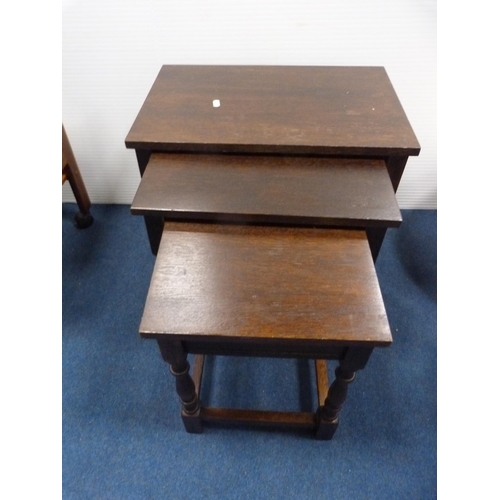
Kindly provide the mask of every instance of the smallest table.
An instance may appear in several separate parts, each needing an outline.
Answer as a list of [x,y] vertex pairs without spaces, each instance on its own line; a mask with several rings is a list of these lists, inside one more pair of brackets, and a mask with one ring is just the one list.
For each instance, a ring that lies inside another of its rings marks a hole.
[[[166,222],[140,327],[142,337],[157,339],[162,354],[176,380],[176,389],[182,404],[182,418],[188,432],[202,432],[203,421],[241,422],[312,428],[317,439],[331,439],[337,427],[339,411],[346,398],[348,384],[354,379],[355,372],[365,366],[374,348],[390,346],[392,338],[366,234],[363,230],[307,228],[183,222]],[[199,397],[204,354],[306,358],[315,359],[318,390],[318,410],[314,413],[247,410],[204,407]],[[335,381],[329,386],[326,370],[326,359],[339,360]],[[189,372],[188,353],[196,354],[193,378]]]

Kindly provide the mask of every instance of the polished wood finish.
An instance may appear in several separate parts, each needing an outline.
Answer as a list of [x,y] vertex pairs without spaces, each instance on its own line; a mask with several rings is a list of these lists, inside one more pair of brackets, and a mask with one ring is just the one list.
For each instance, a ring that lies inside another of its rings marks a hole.
[[[383,67],[236,66],[173,66],[162,67],[125,141],[127,147],[157,151],[262,153],[385,156],[396,154],[407,156],[419,154],[420,147],[386,72]],[[215,99],[220,100],[220,107],[212,106]]]
[[318,419],[320,423],[317,433],[318,438],[327,440],[332,438],[337,428],[339,421],[339,415],[341,408],[347,397],[347,386],[355,379],[355,373],[339,367],[335,371],[336,377],[329,390],[323,406],[318,411]]
[[[167,65],[162,67],[125,141],[127,147],[135,149],[141,175],[145,172],[151,153],[158,152],[263,154],[351,157],[368,159],[379,158],[385,162],[395,193],[408,157],[419,154],[420,146],[384,68],[378,67],[238,66],[189,66]],[[155,256],[158,250],[163,218],[146,214],[145,219],[151,250]],[[387,227],[374,228],[369,226],[368,236],[373,259],[377,258]],[[213,107],[213,99],[221,100],[220,107]]]
[[87,228],[92,224],[93,218],[90,212],[91,202],[79,168],[66,132],[64,126],[62,126],[62,183],[69,182],[77,203],[79,211],[75,216],[75,224],[80,228]]
[[193,379],[195,387],[196,394],[200,395],[204,365],[205,360],[205,356],[201,354],[197,354],[195,358],[193,369]]
[[336,377],[329,389],[324,403],[319,405],[316,416],[317,417],[316,438],[323,440],[328,440],[332,438],[338,427],[339,421],[339,414],[343,404],[346,401],[348,385],[355,379],[355,372],[364,368],[369,359],[372,352],[373,348],[368,346],[349,348],[346,353],[341,359],[335,373]]
[[[329,422],[321,424],[319,415],[327,397],[329,389],[326,361],[317,359],[315,363],[318,395],[318,408],[317,413],[305,412],[266,411],[245,409],[201,407],[200,417],[203,422],[213,422],[225,424],[241,424],[274,427],[301,428],[315,430],[317,436],[321,439],[329,439],[338,425],[338,416],[335,422],[333,432]],[[200,397],[200,393],[204,362],[204,355],[196,355],[193,372],[193,379],[198,397]]]
[[[212,421],[313,428],[318,439],[331,439],[338,425],[338,414],[347,394],[347,386],[356,371],[364,367],[374,347],[390,346],[392,339],[366,236],[362,230],[345,230],[166,222],[140,327],[142,337],[157,339],[164,360],[170,364],[172,373],[176,378],[176,389],[182,404],[182,417],[188,432],[202,432],[202,423]],[[199,401],[203,367],[203,356],[196,356],[193,380],[189,374],[187,354],[191,352],[201,354],[262,355],[322,358],[316,360],[316,377],[318,389],[318,408],[315,413],[248,410],[203,407]],[[329,389],[325,359],[338,359],[340,364],[336,379]]]
[[[385,162],[393,187],[395,193],[396,192],[403,174],[408,158],[407,156],[401,156],[396,155],[385,158]],[[376,261],[384,239],[388,227],[375,227],[371,226],[366,228],[372,254],[374,261]]]
[[315,359],[316,384],[317,388],[318,406],[321,407],[324,403],[329,389],[327,368],[327,364],[326,360],[322,359]]
[[200,415],[200,407],[197,390],[194,382],[189,373],[190,364],[187,360],[187,354],[184,350],[180,342],[162,338],[157,340],[163,360],[170,364],[170,372],[175,377],[176,385],[176,391],[180,399],[182,406],[182,417],[187,431],[193,433],[201,433],[202,429]]
[[[185,345],[187,352],[195,354],[270,357],[293,358],[305,357],[310,358],[340,359],[346,351],[346,346],[330,340],[324,340],[320,342],[311,342],[308,340],[294,339],[292,343],[286,338],[275,338],[271,344],[266,338],[244,338],[226,337],[220,338],[216,336],[206,336],[202,339],[197,338],[189,341],[189,344]],[[147,338],[148,334],[142,335]]]
[[[131,209],[134,214],[144,215],[152,252],[158,255],[140,329],[142,337],[157,339],[164,359],[171,364],[183,408],[182,417],[188,432],[202,432],[202,422],[238,422],[314,429],[316,439],[331,439],[338,426],[339,414],[356,372],[364,368],[374,348],[391,345],[392,339],[373,263],[376,259],[388,227],[397,227],[402,220],[394,197],[409,156],[418,155],[421,149],[383,67],[163,66],[125,141],[127,147],[135,149],[142,180]],[[318,405],[315,413],[206,408],[199,401],[205,354],[217,355],[315,358]],[[339,360],[335,380],[329,386],[326,360]],[[188,374],[187,353],[196,353],[192,380]]]
[[290,412],[268,411],[241,409],[203,407],[201,413],[201,417],[204,422],[214,422],[226,424],[247,424],[264,426],[279,427],[303,428],[314,429],[316,425],[315,414],[308,412]]
[[339,346],[364,344],[388,346],[392,339],[366,236],[363,231],[181,223],[169,222],[165,226],[140,327],[141,336],[159,338],[163,336],[192,341],[235,339],[239,342],[265,339],[267,344],[286,339],[287,345],[293,345],[293,341]]
[[[151,250],[154,255],[157,255],[157,253],[163,229],[163,221],[160,217],[148,215],[144,215],[144,218],[149,240]],[[151,151],[147,149],[136,149],[136,156],[141,177],[143,176],[151,155]]]
[[151,150],[147,149],[137,149],[136,152],[136,156],[138,164],[141,177],[142,177],[147,166],[151,155]]
[[155,153],[151,156],[131,208],[133,215],[158,215],[167,220],[205,220],[221,222],[290,224],[322,226],[374,227],[398,227],[402,219],[387,170],[382,160],[372,160],[234,155],[196,155]]

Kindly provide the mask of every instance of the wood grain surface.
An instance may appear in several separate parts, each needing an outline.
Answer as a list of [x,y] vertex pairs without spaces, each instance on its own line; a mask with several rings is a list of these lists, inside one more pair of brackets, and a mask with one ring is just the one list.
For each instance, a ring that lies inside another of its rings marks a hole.
[[[171,66],[162,67],[125,141],[127,147],[154,151],[271,153],[298,154],[374,155],[379,156],[402,155],[419,155],[420,147],[384,67],[240,66]],[[220,106],[214,107],[214,100],[220,101]]]
[[139,331],[144,337],[199,341],[232,339],[253,340],[270,342],[284,340],[291,346],[294,340],[305,345],[322,341],[332,345],[388,346],[392,340],[388,322],[365,232],[360,230],[338,230],[179,223],[169,221],[165,226]]
[[336,158],[228,155],[178,154],[157,153],[152,155],[143,176],[131,208],[132,214],[145,215],[158,215],[168,220],[180,219],[187,220],[236,221],[240,223],[264,223],[318,225],[325,226],[398,227],[401,223],[401,215],[387,169],[383,160],[340,159]]

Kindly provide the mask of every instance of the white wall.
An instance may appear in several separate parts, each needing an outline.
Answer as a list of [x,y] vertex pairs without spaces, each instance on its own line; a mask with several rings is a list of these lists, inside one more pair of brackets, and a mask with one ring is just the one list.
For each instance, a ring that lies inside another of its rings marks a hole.
[[[398,193],[401,208],[437,208],[436,98],[436,0],[310,0],[306,1],[246,0],[221,1],[184,0],[63,0],[62,39],[62,118],[93,203],[131,203],[139,181],[134,151],[125,148],[124,139],[162,64],[252,64],[277,65],[372,65],[385,67],[422,147],[419,157],[410,157]],[[63,187],[63,201],[74,201],[70,188],[67,182]]]

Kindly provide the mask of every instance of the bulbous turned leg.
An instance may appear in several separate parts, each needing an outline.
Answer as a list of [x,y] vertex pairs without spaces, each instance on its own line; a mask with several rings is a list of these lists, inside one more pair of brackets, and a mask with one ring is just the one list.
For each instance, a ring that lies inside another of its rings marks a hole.
[[336,377],[329,389],[328,394],[323,405],[318,408],[316,415],[316,439],[327,440],[332,438],[338,426],[339,420],[339,413],[347,397],[348,385],[354,380],[356,371],[364,368],[369,359],[372,352],[373,348],[368,348],[350,347],[346,352],[335,372]]
[[338,426],[339,420],[339,413],[347,396],[348,384],[354,380],[355,374],[353,371],[347,370],[339,366],[335,372],[336,377],[329,389],[328,394],[323,406],[318,409],[317,416],[317,420],[318,424],[316,434],[316,439],[328,440],[332,438]]
[[192,433],[200,433],[203,431],[201,418],[200,405],[194,382],[189,373],[190,364],[187,360],[187,353],[185,353],[180,342],[172,342],[158,341],[161,353],[164,360],[170,364],[170,371],[175,378],[176,390],[182,405],[182,411],[181,415],[187,432]]

